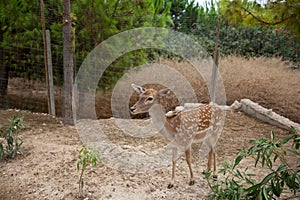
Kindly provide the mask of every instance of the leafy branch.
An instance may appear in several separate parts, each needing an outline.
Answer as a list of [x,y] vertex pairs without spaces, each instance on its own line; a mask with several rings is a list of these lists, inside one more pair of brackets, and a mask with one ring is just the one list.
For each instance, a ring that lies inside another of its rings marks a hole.
[[[223,168],[217,172],[224,175],[225,179],[212,184],[213,179],[210,172],[205,172],[205,177],[212,192],[209,196],[212,199],[234,199],[238,200],[243,199],[273,199],[276,197],[280,197],[284,191],[290,191],[291,195],[287,199],[299,197],[300,187],[300,165],[294,167],[289,164],[287,155],[288,151],[296,159],[296,163],[299,163],[300,157],[300,133],[295,130],[292,126],[291,133],[281,140],[279,141],[275,141],[274,136],[274,132],[271,132],[269,140],[262,138],[258,140],[252,140],[249,142],[253,145],[248,149],[241,149],[233,162],[227,161],[223,163]],[[255,178],[255,174],[248,173],[248,167],[243,170],[238,169],[240,162],[246,158],[252,158],[254,161],[254,165],[256,168],[259,164],[262,168],[270,169],[270,173],[265,176],[261,181],[257,182]],[[274,164],[277,160],[279,162],[279,166],[275,168]]]
[[[0,139],[2,136],[3,140],[3,143],[1,139],[0,142],[0,159],[4,159],[9,158],[7,157],[14,158],[19,152],[20,154],[21,146],[23,143],[23,142],[22,138],[18,137],[18,133],[25,127],[23,120],[23,117],[20,115],[15,115],[17,116],[13,116],[9,121],[10,121],[10,125],[7,129],[5,133],[0,134]],[[2,128],[2,126],[1,125],[0,128],[0,132]]]

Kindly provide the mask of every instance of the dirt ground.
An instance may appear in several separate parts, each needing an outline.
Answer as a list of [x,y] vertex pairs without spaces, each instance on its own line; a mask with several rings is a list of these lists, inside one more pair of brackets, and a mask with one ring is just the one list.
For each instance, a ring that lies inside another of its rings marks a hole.
[[[74,127],[66,126],[62,125],[60,119],[41,114],[35,114],[27,112],[21,112],[24,117],[27,128],[23,131],[21,135],[24,140],[24,146],[27,150],[15,159],[0,162],[0,189],[1,187],[0,199],[78,199],[78,187],[79,173],[76,168],[76,164],[78,157],[78,152],[81,146],[77,131]],[[206,199],[209,189],[202,173],[206,168],[206,158],[198,159],[196,154],[193,158],[193,166],[196,183],[193,187],[188,185],[188,169],[185,161],[183,158],[178,161],[176,186],[172,189],[166,189],[171,175],[171,164],[166,168],[139,174],[127,173],[110,168],[104,164],[100,164],[95,167],[89,167],[84,177],[85,184],[84,191],[87,199]],[[228,112],[224,130],[218,142],[217,151],[217,157],[218,167],[221,167],[221,163],[226,159],[233,160],[236,154],[238,148],[250,146],[247,141],[253,139],[257,139],[263,136],[268,138],[271,131],[275,131],[277,139],[282,138],[288,132],[266,124],[262,123],[247,116],[241,113],[236,113]],[[116,127],[110,127],[110,137],[117,142],[124,142],[127,138],[122,137],[115,131]],[[8,110],[1,110],[1,116],[0,121],[5,122],[7,118],[17,113],[16,111]],[[253,160],[246,160],[241,166],[253,166]],[[153,143],[163,142],[163,138],[157,134],[156,139]],[[252,168],[258,174],[262,174],[266,171]],[[108,124],[110,120],[106,120]]]
[[[0,123],[7,127],[8,123],[8,118],[20,112],[24,117],[26,128],[21,134],[26,150],[15,158],[5,161],[0,161],[0,199],[32,200],[37,199],[78,199],[78,182],[80,174],[77,170],[76,165],[78,157],[78,152],[82,145],[75,127],[63,125],[60,117],[54,117],[44,114],[38,114],[26,111],[6,110],[0,110]],[[194,152],[192,164],[196,182],[194,186],[188,186],[189,175],[188,168],[184,158],[180,159],[177,166],[175,188],[167,189],[171,174],[171,162],[168,167],[141,173],[129,173],[110,168],[105,162],[94,167],[89,166],[84,177],[84,187],[85,199],[156,199],[206,199],[210,191],[202,173],[206,168],[207,158],[200,158]],[[251,60],[244,60],[240,58],[226,58],[221,63],[220,70],[223,77],[227,96],[228,104],[236,99],[249,98],[299,123],[300,119],[300,89],[299,85],[300,71],[290,69],[282,64],[278,59],[266,59],[262,58]],[[238,148],[249,147],[248,141],[252,139],[258,139],[263,136],[268,138],[271,131],[275,131],[275,137],[279,139],[285,136],[289,132],[253,119],[242,113],[227,111],[225,125],[217,146],[217,165],[220,169],[222,161],[234,159]],[[123,148],[127,144],[140,146],[142,151],[149,151],[159,144],[165,144],[165,140],[158,134],[144,141],[139,140],[139,144],[135,144],[136,138],[129,136],[123,136],[118,129],[111,123],[111,119],[101,119],[100,122],[105,125],[108,138]],[[27,92],[30,97],[42,96],[43,92],[40,87],[32,88],[30,86],[26,89],[21,90],[17,80],[11,80],[9,90],[11,96]],[[256,169],[253,166],[253,160],[244,160],[241,165],[249,168],[262,178],[266,171],[260,168]],[[108,100],[97,108],[104,106],[109,110]],[[108,98],[110,94],[100,96],[104,99]],[[179,63],[176,67],[183,65]],[[107,113],[106,117],[111,116]],[[198,82],[194,81],[192,85]],[[25,96],[21,97],[26,100]]]

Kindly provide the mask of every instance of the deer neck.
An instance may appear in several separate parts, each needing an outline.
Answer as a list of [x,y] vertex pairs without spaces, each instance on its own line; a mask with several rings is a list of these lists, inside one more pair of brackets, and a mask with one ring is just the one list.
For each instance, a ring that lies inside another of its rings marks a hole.
[[171,126],[169,122],[166,118],[165,114],[165,110],[162,105],[158,104],[154,104],[149,111],[149,114],[152,119],[154,125],[157,130],[165,137],[170,141],[172,141],[174,138],[174,134],[173,134]]

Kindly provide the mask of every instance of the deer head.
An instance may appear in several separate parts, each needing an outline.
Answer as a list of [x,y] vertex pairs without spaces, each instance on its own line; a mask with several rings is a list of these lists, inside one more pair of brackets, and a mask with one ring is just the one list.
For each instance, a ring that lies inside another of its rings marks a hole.
[[159,91],[154,89],[147,89],[135,84],[132,84],[133,89],[139,94],[139,98],[137,102],[131,107],[130,108],[131,113],[133,114],[137,114],[149,112],[150,108],[155,104],[160,104],[161,97],[169,93],[170,91],[170,89],[169,88],[160,90]]

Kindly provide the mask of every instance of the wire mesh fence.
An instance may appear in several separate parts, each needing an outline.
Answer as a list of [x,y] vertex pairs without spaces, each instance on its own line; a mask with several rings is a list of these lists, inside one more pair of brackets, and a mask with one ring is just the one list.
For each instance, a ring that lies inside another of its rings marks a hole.
[[[34,111],[35,112],[48,112],[47,99],[47,92],[45,80],[46,78],[44,62],[44,51],[42,48],[26,47],[10,44],[1,43],[1,56],[0,61],[2,66],[2,74],[5,70],[4,69],[5,67],[8,73],[6,77],[8,79],[2,81],[8,83],[7,88],[7,95],[3,96],[0,101],[1,108],[15,108]],[[55,74],[61,73],[62,69],[62,64],[53,56],[54,60],[53,65]],[[54,78],[56,85],[60,85],[59,78],[56,77]],[[59,101],[58,93],[60,93],[57,86],[56,95],[56,100]]]
[[[46,78],[44,62],[44,53],[41,26],[41,18],[40,3],[31,3],[30,15],[23,10],[16,14],[24,14],[24,20],[29,24],[15,23],[13,28],[8,29],[9,33],[6,37],[0,41],[0,87],[1,93],[6,93],[7,88],[7,95],[2,95],[0,102],[0,108],[14,108],[30,110],[36,112],[48,112],[47,99]],[[124,11],[110,10],[107,4],[101,7],[100,2],[96,1],[95,6],[76,2],[73,15],[76,36],[75,49],[75,73],[80,68],[81,64],[89,53],[104,40],[117,33],[134,28],[144,26],[161,26],[162,16],[157,16],[150,20],[147,13],[140,12],[144,5],[123,5]],[[220,32],[220,55],[226,55],[235,54],[249,57],[254,56],[282,56],[284,60],[289,60],[299,64],[300,42],[283,28],[279,30],[271,28],[267,29],[263,27],[243,28],[234,27],[222,24]],[[161,60],[180,59],[171,53],[157,50],[142,50],[130,52],[119,58],[108,67],[99,82],[100,95],[96,104],[99,108],[109,110],[109,100],[113,86],[126,71],[142,64],[155,62]],[[45,17],[46,29],[50,29],[54,81],[55,89],[55,98],[57,115],[61,116],[61,106],[63,78],[62,29],[62,16],[61,1],[53,0],[45,2]],[[164,26],[184,33],[195,39],[209,54],[213,54],[218,17],[217,12],[203,11],[197,18],[190,16],[181,16],[180,20],[173,17],[173,24],[166,22]],[[111,117],[111,111],[107,111],[101,117]],[[79,9],[81,6],[88,9]],[[8,83],[8,88],[4,86]]]

